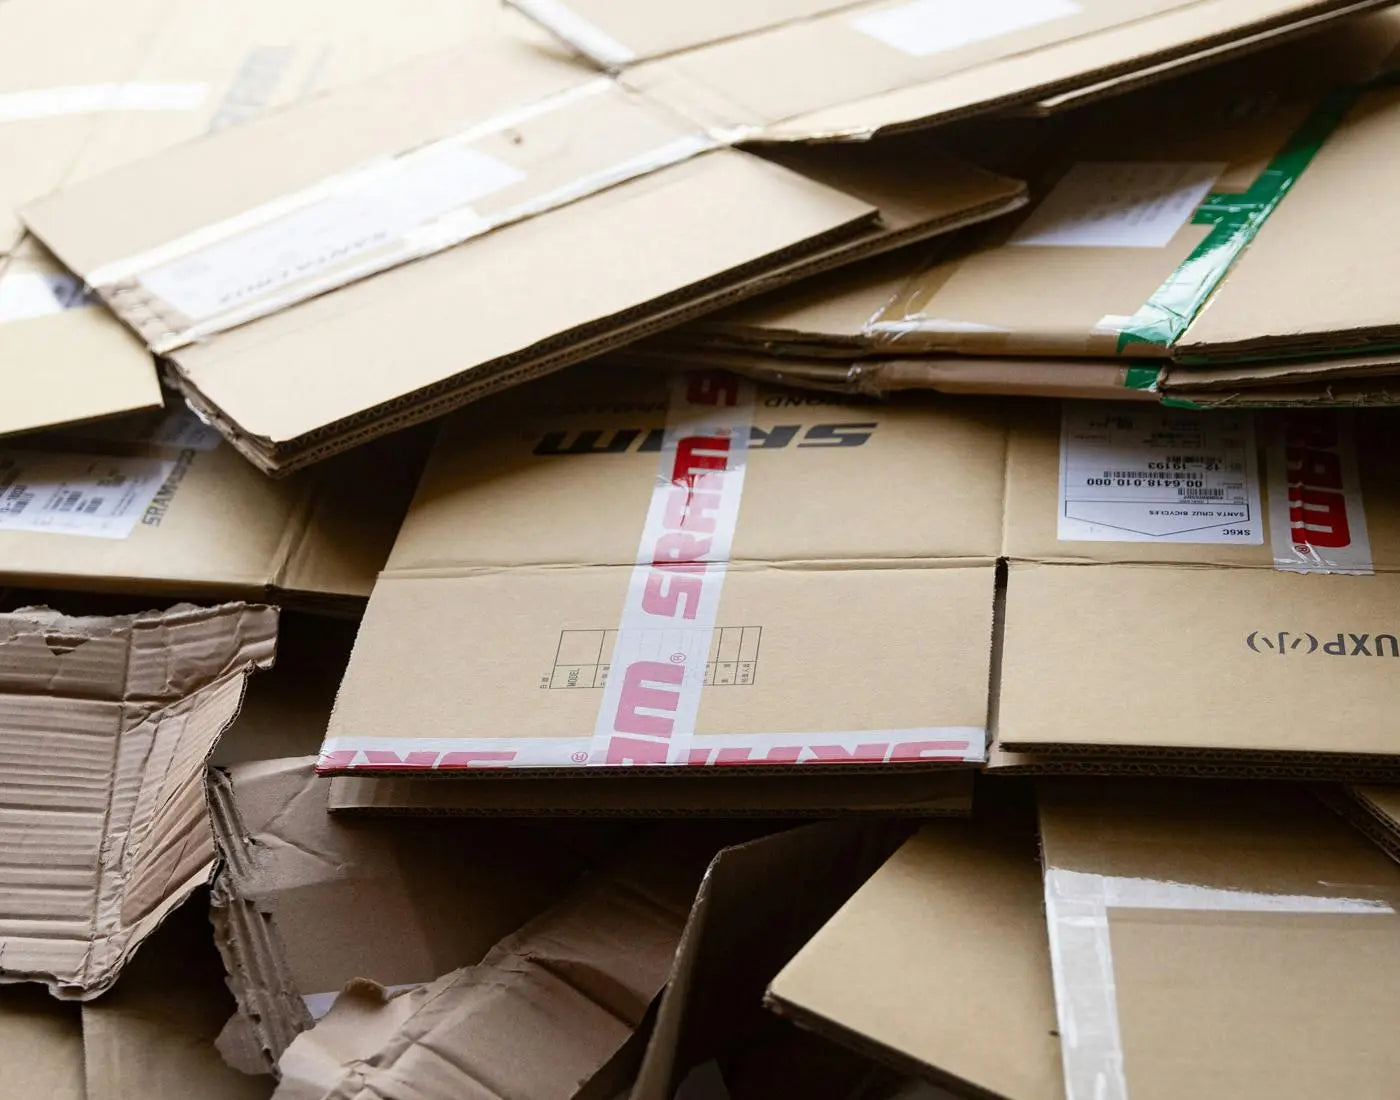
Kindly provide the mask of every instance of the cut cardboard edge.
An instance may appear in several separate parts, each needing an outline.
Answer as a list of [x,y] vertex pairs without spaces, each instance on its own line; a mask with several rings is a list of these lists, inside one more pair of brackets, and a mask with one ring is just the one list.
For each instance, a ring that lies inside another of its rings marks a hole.
[[338,420],[293,439],[279,440],[247,433],[186,375],[173,356],[162,359],[163,375],[169,385],[256,467],[275,478],[393,432],[431,420],[492,394],[614,350],[708,312],[861,259],[932,238],[1012,212],[1028,202],[1025,184],[1016,184],[997,197],[953,216],[891,233],[875,230],[827,243],[814,238],[810,248],[792,249],[717,275],[676,294],[640,307],[642,319],[610,328],[605,320],[558,335],[519,353],[482,364],[401,397]]
[[1373,789],[1365,785],[1326,788],[1318,791],[1319,798],[1394,860],[1400,863],[1400,821],[1375,801]]

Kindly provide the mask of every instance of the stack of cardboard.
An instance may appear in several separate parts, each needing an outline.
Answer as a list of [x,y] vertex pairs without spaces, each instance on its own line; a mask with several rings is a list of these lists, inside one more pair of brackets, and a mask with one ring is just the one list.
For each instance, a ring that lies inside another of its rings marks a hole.
[[1092,1100],[1396,1095],[1400,1014],[1400,753],[1389,733],[1400,648],[1400,450],[1386,410],[1400,377],[1394,136],[1400,129],[1400,18],[1385,0],[718,0],[692,7],[614,0],[220,3],[210,0],[0,0],[0,899],[0,1099],[429,1100]]

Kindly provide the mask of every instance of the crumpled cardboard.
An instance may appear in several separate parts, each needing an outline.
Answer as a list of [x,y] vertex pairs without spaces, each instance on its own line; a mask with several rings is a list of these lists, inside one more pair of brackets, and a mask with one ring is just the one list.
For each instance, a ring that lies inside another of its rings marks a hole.
[[277,620],[275,608],[232,603],[208,609],[183,604],[167,611],[108,618],[70,618],[39,608],[0,615],[0,724],[5,730],[5,762],[0,774],[0,834],[13,865],[0,897],[7,918],[0,924],[1,982],[43,982],[59,998],[88,999],[108,989],[140,942],[199,885],[209,880],[214,854],[205,814],[204,767],[215,742],[237,715],[248,674],[272,664]]

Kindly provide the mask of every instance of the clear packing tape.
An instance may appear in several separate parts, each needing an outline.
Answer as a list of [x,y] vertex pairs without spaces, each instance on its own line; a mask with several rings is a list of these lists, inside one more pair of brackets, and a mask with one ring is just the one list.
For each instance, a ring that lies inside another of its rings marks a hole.
[[725,141],[605,77],[595,77],[488,118],[448,136],[332,176],[129,257],[101,265],[88,276],[97,293],[160,354],[310,298],[726,145]]

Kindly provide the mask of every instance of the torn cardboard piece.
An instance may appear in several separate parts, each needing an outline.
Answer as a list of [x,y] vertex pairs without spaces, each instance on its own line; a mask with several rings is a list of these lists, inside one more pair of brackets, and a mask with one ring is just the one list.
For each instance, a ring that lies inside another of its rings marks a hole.
[[277,611],[268,607],[231,604],[213,608],[187,607],[118,618],[68,618],[39,608],[0,615],[0,694],[6,750],[0,796],[12,868],[4,892],[6,919],[0,925],[4,961],[0,982],[42,981],[59,998],[88,999],[108,989],[135,948],[192,890],[208,880],[214,855],[204,815],[204,765],[218,737],[237,715],[248,673],[273,662]]
[[1389,1040],[1398,1021],[1392,991],[1400,971],[1399,868],[1303,792],[1284,788],[1209,784],[1059,786],[1046,783],[1040,793],[1046,907],[1067,1097],[1165,1097],[1207,1091],[1241,1098],[1318,1095],[1339,1088],[1352,1095],[1385,1095],[1400,1072],[1400,1057]]
[[218,943],[255,1057],[268,1072],[296,1035],[323,1014],[341,988],[357,977],[391,988],[424,984],[451,970],[478,962],[492,945],[546,907],[624,835],[615,825],[569,821],[567,830],[541,823],[430,821],[353,822],[327,814],[327,783],[314,777],[312,757],[245,761],[213,775],[210,792],[215,838],[225,864],[215,884],[213,915]]
[[764,819],[869,815],[913,817],[960,816],[971,812],[973,775],[969,772],[936,773],[922,770],[912,774],[811,776],[801,775],[673,775],[654,780],[635,775],[570,778],[527,778],[506,774],[481,782],[475,778],[456,780],[441,777],[381,778],[345,776],[331,779],[329,806],[334,813],[489,816],[550,816],[572,814],[606,817],[759,817]]
[[82,1005],[82,1039],[85,1064],[86,1100],[128,1100],[132,1097],[169,1098],[198,1095],[202,1100],[267,1100],[275,1085],[270,1077],[251,1076],[227,1066],[213,1044],[232,1007],[219,958],[210,938],[206,900],[202,891],[166,921],[123,974],[120,984],[99,999]]
[[0,520],[0,580],[15,585],[196,598],[264,598],[330,611],[355,610],[365,599],[386,557],[418,476],[427,439],[405,437],[393,447],[378,444],[287,480],[271,481],[250,466],[179,402],[168,411],[9,440],[0,451],[0,491],[6,504]]
[[350,1060],[335,1066],[318,1043],[319,1025],[294,1041],[280,1060],[279,1100],[340,1096],[398,1096],[410,1085],[423,1098],[473,1095],[504,1100],[612,1096],[629,1078],[625,1054],[668,975],[695,892],[713,852],[704,833],[670,827],[655,832],[489,951],[479,964],[451,972],[435,982],[386,1000],[377,1008],[362,1003],[370,994],[353,985],[326,1016],[327,1029],[345,1028],[347,1011],[359,1016],[354,1033],[341,1035],[363,1045]]
[[[404,775],[503,767],[581,776],[647,767],[651,778],[695,767],[947,767],[983,759],[996,551],[1000,542],[1004,430],[995,407],[967,402],[880,406],[757,387],[717,374],[662,376],[603,367],[556,378],[448,422],[367,611],[321,754],[322,772]],[[540,515],[551,516],[551,536],[537,537]]]
[[1357,10],[1355,4],[1159,0],[1132,8],[1093,0],[1020,0],[974,9],[953,0],[847,3],[834,0],[790,0],[756,9],[734,0],[662,18],[646,2],[612,3],[599,0],[508,0],[602,69],[621,73],[625,82],[693,110],[705,109],[725,124],[749,126],[757,137],[769,140],[862,139],[886,129],[926,126],[966,115],[1031,102],[1095,84],[1140,81],[1166,64],[1206,53],[1216,60],[1272,29]]
[[828,1038],[958,1092],[1016,1100],[1060,1100],[1063,1095],[1049,954],[1043,921],[1041,877],[1034,838],[987,826],[948,823],[926,826],[870,878],[772,981],[765,1000],[769,1008]]
[[[731,139],[625,86],[504,39],[423,61],[77,185],[26,209],[38,235],[167,361],[170,382],[265,471],[283,471],[452,408],[490,391],[607,350],[702,311],[850,260],[1006,212],[1024,202],[1022,185],[922,149],[913,176],[907,148],[781,152],[781,164],[727,147]],[[130,218],[132,203],[155,191],[183,194],[180,204],[141,204],[148,217]],[[414,355],[404,356],[404,334],[412,332]],[[293,379],[299,400],[285,400]]]

